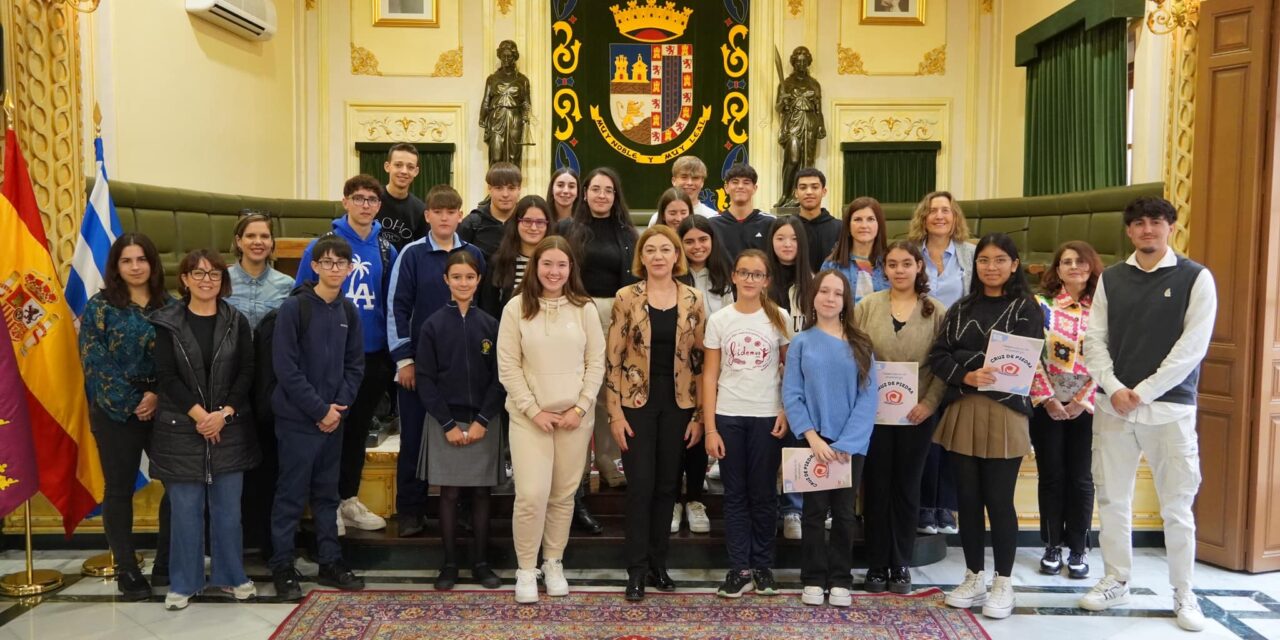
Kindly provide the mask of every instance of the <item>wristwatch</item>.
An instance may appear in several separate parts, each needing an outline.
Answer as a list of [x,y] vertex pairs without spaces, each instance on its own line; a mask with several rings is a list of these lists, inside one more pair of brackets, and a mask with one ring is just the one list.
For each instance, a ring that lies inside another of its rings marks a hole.
[[580,418],[585,417],[586,411],[580,407],[575,405],[572,409],[578,414]]
[[224,422],[229,421],[234,415],[229,408],[223,408],[220,412],[224,418]]

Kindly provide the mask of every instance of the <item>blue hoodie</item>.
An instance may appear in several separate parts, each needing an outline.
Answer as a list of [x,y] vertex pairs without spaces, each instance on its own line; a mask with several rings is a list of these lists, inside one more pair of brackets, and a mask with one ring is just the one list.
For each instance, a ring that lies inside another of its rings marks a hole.
[[[328,304],[309,285],[304,290],[285,299],[278,313],[272,343],[272,366],[278,381],[272,399],[272,407],[277,418],[277,428],[285,424],[302,424],[307,432],[314,432],[313,425],[327,415],[330,403],[348,406],[353,404],[364,374],[364,358],[358,326],[350,326],[345,300],[341,296]],[[311,305],[306,334],[301,333],[301,308],[302,304]]]
[[408,244],[393,267],[388,295],[389,305],[386,317],[387,336],[393,362],[412,361],[415,357],[415,342],[422,324],[434,313],[451,301],[451,295],[444,278],[446,264],[451,253],[467,250],[475,257],[483,277],[485,270],[485,260],[480,249],[464,241],[455,233],[451,249],[440,248],[429,232],[425,237]]
[[878,401],[873,367],[862,387],[857,386],[858,366],[847,342],[813,327],[796,335],[788,347],[782,387],[783,406],[791,429],[795,436],[802,439],[805,432],[814,429],[837,451],[853,455],[866,455],[874,424]]
[[[343,283],[343,289],[347,298],[352,301],[360,315],[364,349],[365,353],[379,352],[387,348],[386,326],[389,274],[384,274],[378,239],[381,229],[381,224],[375,221],[367,238],[363,239],[352,229],[345,215],[332,221],[333,233],[350,243],[353,253],[353,271]],[[294,287],[317,281],[317,275],[311,267],[311,253],[316,241],[312,240],[301,258]],[[395,264],[397,257],[396,248],[390,246],[388,265]]]

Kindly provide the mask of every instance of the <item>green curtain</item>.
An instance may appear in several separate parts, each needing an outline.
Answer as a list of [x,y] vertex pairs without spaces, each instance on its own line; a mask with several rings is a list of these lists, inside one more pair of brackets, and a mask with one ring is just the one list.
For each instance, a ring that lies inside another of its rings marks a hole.
[[1123,185],[1125,181],[1127,77],[1126,19],[1116,17],[1089,28],[1082,23],[1040,43],[1037,58],[1027,64],[1027,88],[1025,128],[1024,196],[1048,195]]
[[[431,187],[438,184],[451,184],[452,180],[451,165],[454,148],[454,144],[418,144],[420,170],[418,175],[410,186],[409,192],[424,200]],[[359,172],[373,176],[383,183],[387,182],[387,175],[383,168],[387,152],[392,143],[357,143],[356,148],[359,155]]]
[[871,196],[882,202],[917,202],[922,195],[936,189],[937,157],[941,142],[927,142],[899,143],[844,143],[841,147],[844,156],[843,191],[846,202],[861,196]]

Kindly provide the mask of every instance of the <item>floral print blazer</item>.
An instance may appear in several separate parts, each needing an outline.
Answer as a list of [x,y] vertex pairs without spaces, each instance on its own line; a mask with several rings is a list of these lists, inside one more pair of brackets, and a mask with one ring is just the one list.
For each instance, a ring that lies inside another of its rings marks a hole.
[[[607,407],[610,420],[623,418],[622,407],[637,408],[644,407],[648,400],[651,333],[646,282],[642,281],[620,289],[615,297],[611,323],[607,338],[605,384],[607,391]],[[707,317],[702,295],[696,288],[678,282],[676,340],[674,369],[677,406],[685,409],[694,408],[693,422],[701,422],[699,391],[703,360],[703,341]]]

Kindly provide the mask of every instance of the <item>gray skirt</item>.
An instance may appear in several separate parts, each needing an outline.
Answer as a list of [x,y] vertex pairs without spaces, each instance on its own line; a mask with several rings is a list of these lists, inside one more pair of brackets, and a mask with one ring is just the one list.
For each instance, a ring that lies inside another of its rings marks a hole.
[[[432,485],[466,487],[492,487],[500,484],[505,480],[501,460],[502,442],[501,416],[492,419],[481,442],[459,447],[448,443],[440,423],[433,417],[427,414],[418,458],[416,477]],[[460,425],[465,431],[471,424]]]

